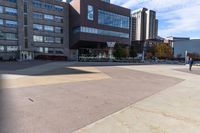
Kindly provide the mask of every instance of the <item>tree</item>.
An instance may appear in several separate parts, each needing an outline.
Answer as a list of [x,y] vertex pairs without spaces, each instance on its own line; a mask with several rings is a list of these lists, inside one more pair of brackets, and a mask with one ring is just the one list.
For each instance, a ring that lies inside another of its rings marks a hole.
[[148,49],[148,53],[152,53],[153,56],[155,56],[159,58],[172,58],[173,54],[173,49],[168,45],[164,43],[158,43],[160,44],[155,44]]
[[129,56],[135,58],[133,57],[137,57],[137,53],[134,47],[132,45],[129,50]]
[[115,58],[119,59],[127,57],[126,50],[125,49],[121,44],[117,43],[116,44],[114,48],[113,54]]

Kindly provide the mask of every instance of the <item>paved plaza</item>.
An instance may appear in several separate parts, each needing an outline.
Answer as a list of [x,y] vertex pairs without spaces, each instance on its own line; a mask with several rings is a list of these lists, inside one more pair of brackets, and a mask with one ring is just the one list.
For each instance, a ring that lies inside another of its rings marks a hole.
[[[97,64],[88,66],[83,63],[69,62],[44,62],[40,65],[36,63],[31,64],[14,64],[6,69],[5,66],[0,69],[1,77],[1,87],[4,89],[0,89],[0,133],[90,133],[175,133],[179,132],[184,133],[199,133],[200,129],[200,100],[199,96],[200,92],[200,76],[198,67],[194,67],[193,71],[189,72],[187,66],[179,65],[113,65],[104,66]],[[15,68],[15,66],[24,66],[23,69]]]

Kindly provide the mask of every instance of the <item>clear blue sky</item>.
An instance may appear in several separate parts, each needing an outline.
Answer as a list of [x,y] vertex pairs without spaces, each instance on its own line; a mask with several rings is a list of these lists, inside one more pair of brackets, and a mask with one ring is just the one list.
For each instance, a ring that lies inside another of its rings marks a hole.
[[157,12],[157,17],[159,20],[159,36],[165,37],[170,36],[179,36],[184,37],[199,38],[200,40],[200,0],[111,0],[111,3],[132,9],[133,10],[144,7],[154,10]]

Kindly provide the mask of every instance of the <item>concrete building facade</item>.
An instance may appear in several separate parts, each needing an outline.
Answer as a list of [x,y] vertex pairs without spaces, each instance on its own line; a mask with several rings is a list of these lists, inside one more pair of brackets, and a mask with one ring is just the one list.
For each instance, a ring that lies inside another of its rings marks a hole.
[[68,24],[68,20],[69,10],[68,12],[69,5],[64,3],[59,0],[3,0],[0,4],[0,14],[1,12],[0,21],[2,22],[0,26],[0,30],[1,36],[0,40],[1,54],[1,58],[14,59],[27,60],[31,60],[35,58],[40,58],[42,54],[44,58],[48,56],[60,57],[65,58],[68,56],[69,44]]

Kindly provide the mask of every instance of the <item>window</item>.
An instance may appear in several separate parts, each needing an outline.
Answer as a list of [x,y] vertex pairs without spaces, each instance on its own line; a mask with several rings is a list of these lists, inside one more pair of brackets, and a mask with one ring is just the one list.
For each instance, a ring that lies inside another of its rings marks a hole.
[[55,49],[55,54],[64,54],[64,53],[63,49],[57,49],[59,48]]
[[52,10],[53,9],[53,5],[46,3],[45,2],[44,7],[48,10]]
[[49,43],[54,43],[54,38],[52,37],[44,37],[44,42]]
[[3,19],[0,19],[0,25],[3,25]]
[[43,53],[43,47],[36,47],[35,50],[37,52]]
[[33,14],[33,18],[38,19],[43,19],[43,14],[41,13],[34,12]]
[[14,8],[6,7],[5,9],[5,13],[9,14],[10,15],[17,15],[17,10]]
[[44,19],[51,20],[55,19],[54,18],[53,15],[44,14]]
[[18,46],[7,46],[7,52],[16,52],[18,50]]
[[3,52],[5,50],[4,47],[5,46],[0,46],[0,52]]
[[55,16],[55,21],[58,22],[62,23],[63,21],[63,17],[57,16]]
[[7,20],[5,21],[6,25],[6,26],[11,27],[17,27],[17,22],[15,21]]
[[55,32],[58,33],[63,33],[63,29],[60,27],[55,27]]
[[35,35],[33,37],[33,41],[36,42],[43,42],[43,36],[39,36]]
[[28,9],[28,2],[26,0],[24,3],[24,13],[27,13]]
[[56,11],[63,11],[63,7],[55,5],[54,7]]
[[73,33],[75,34],[79,32],[87,33],[100,35],[109,36],[118,37],[125,38],[129,38],[129,33],[119,32],[107,30],[98,29],[94,28],[86,27],[80,26],[82,27],[77,27],[73,29]]
[[6,0],[10,2],[16,3],[16,0]]
[[43,29],[43,25],[37,24],[33,24],[33,29],[36,30],[42,31]]
[[63,42],[63,38],[57,37],[55,39],[55,43],[57,43],[62,44]]
[[42,2],[35,0],[33,2],[33,6],[37,8],[42,8]]
[[130,17],[121,15],[114,13],[110,12],[101,10],[98,10],[98,24],[99,24],[115,27],[129,29],[129,18]]
[[5,39],[8,40],[17,40],[17,34],[13,33],[6,33],[5,35]]
[[54,32],[54,27],[52,26],[44,26],[44,30],[50,32]]
[[0,6],[0,13],[3,13],[3,8],[4,7]]
[[93,6],[89,5],[88,6],[88,15],[87,16],[88,20],[94,20],[94,11]]

